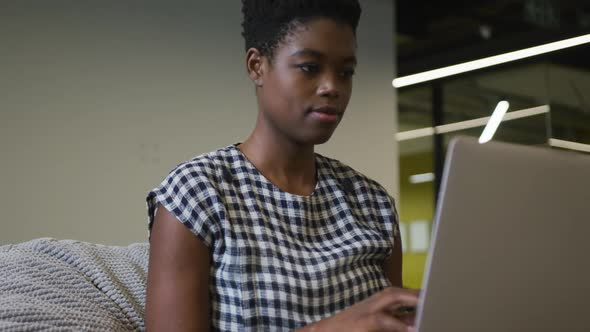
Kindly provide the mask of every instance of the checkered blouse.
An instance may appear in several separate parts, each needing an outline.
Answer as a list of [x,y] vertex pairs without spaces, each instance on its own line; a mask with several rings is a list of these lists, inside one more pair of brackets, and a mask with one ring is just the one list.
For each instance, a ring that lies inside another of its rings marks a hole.
[[380,185],[338,161],[316,154],[317,186],[310,196],[301,196],[285,192],[274,185],[252,165],[234,144],[216,151],[199,156],[176,167],[159,186],[149,193],[147,199],[150,229],[159,202],[209,247],[213,256],[210,272],[210,291],[213,331],[289,331],[332,315],[390,285],[382,269],[385,258],[392,252],[394,235],[397,231],[397,214],[392,199]]

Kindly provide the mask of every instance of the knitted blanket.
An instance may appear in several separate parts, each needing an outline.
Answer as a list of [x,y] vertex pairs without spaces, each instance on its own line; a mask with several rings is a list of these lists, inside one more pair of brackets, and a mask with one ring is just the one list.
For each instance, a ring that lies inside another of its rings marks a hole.
[[28,331],[144,331],[143,321],[149,244],[135,244],[125,247],[106,246],[77,241],[42,238],[23,243],[0,246],[0,331]]

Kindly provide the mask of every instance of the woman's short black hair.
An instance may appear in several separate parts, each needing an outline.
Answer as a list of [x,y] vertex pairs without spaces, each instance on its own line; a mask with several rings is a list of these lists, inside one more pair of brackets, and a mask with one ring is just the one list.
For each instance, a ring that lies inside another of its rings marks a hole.
[[262,55],[272,59],[274,51],[279,43],[300,24],[303,24],[314,18],[329,18],[351,26],[355,35],[361,12],[361,8],[358,0],[242,0],[242,11],[244,20],[242,24],[246,50],[253,48],[258,49]]

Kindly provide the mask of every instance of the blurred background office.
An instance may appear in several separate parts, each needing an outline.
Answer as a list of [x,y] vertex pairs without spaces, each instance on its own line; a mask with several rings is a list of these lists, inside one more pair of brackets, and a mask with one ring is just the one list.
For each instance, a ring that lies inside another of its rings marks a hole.
[[[147,241],[145,195],[178,163],[199,154],[240,141],[251,132],[257,112],[253,89],[245,73],[239,0],[196,1],[34,0],[0,0],[0,211],[0,244],[19,242],[39,237],[67,238],[107,244],[124,244]],[[590,151],[590,0],[415,1],[361,0],[363,11],[358,33],[359,63],[351,103],[342,124],[330,142],[317,151],[341,160],[382,183],[398,202],[404,243],[404,278],[407,286],[420,287],[446,148],[449,138],[460,134],[480,137],[489,126],[491,139],[577,151]]]
[[484,142],[489,138],[481,137],[485,129],[491,129],[492,139],[509,142],[571,150],[582,153],[590,153],[590,0],[569,0],[441,1],[428,0],[424,1],[396,1],[397,29],[395,38],[398,75],[393,82],[398,95],[398,131],[396,135],[399,152],[400,212],[405,243],[405,282],[419,288],[430,240],[430,234],[447,144],[454,135],[478,136]]

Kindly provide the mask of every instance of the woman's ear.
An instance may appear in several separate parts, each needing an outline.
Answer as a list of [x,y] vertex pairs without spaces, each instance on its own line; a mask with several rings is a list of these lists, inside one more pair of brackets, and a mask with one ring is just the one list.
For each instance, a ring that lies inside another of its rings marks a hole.
[[258,49],[254,48],[247,49],[246,58],[246,66],[248,74],[250,78],[255,84],[258,88],[263,85],[263,57]]

